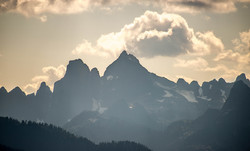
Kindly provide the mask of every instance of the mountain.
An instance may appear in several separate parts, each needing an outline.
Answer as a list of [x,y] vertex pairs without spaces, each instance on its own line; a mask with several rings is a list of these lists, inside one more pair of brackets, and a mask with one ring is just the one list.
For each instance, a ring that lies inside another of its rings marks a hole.
[[240,75],[236,77],[236,81],[240,81],[240,80],[244,82],[248,87],[250,87],[250,83],[249,79],[247,79],[245,74],[243,73],[241,74]]
[[180,78],[177,80],[177,87],[180,89],[188,89],[189,87],[189,85],[184,79]]
[[52,93],[50,89],[46,84],[45,82],[42,82],[38,90],[37,91],[36,96],[39,97],[49,97],[53,94]]
[[8,94],[7,90],[3,87],[1,87],[0,90],[0,96],[6,96]]
[[[227,83],[222,79],[205,82],[200,86],[196,80],[189,84],[183,79],[179,79],[176,83],[165,78],[150,72],[140,64],[140,61],[133,55],[123,51],[117,59],[111,64],[106,69],[103,76],[101,77],[97,68],[90,69],[81,59],[71,60],[67,66],[66,72],[63,78],[55,82],[53,93],[43,81],[35,94],[26,95],[18,86],[9,92],[5,91],[1,87],[0,96],[0,100],[1,106],[0,115],[9,116],[16,118],[37,121],[44,121],[58,125],[63,125],[79,114],[83,111],[89,111],[99,109],[104,109],[109,112],[109,109],[113,108],[114,104],[121,101],[125,102],[131,106],[135,104],[143,107],[151,118],[155,118],[153,124],[146,125],[149,127],[163,127],[174,121],[184,119],[193,119],[201,115],[209,108],[221,109],[227,97],[232,86],[232,83]],[[242,74],[241,78],[246,79]]]
[[7,90],[3,87],[1,87],[0,90],[0,102],[1,104],[0,105],[2,105],[2,103],[6,98],[8,94]]
[[[16,118],[19,120],[30,120],[38,122],[44,122],[63,127],[74,134],[86,137],[97,143],[104,141],[119,140],[133,140],[144,144],[157,151],[165,148],[160,145],[167,144],[164,142],[165,136],[163,135],[167,126],[176,121],[184,120],[186,121],[177,123],[176,128],[180,127],[184,127],[177,136],[183,137],[182,133],[194,122],[190,122],[204,114],[210,115],[210,111],[221,110],[227,99],[234,82],[228,83],[222,78],[204,82],[199,85],[198,81],[187,82],[183,79],[178,79],[177,83],[152,73],[140,64],[140,61],[133,55],[123,51],[117,59],[106,68],[103,76],[101,77],[97,68],[90,69],[81,59],[71,60],[67,66],[66,72],[63,78],[55,82],[53,93],[50,89],[43,81],[36,93],[26,95],[21,89],[17,87],[8,92],[2,87],[0,90],[0,115]],[[242,80],[246,85],[249,81],[243,73],[235,79],[237,81]],[[195,127],[202,128],[202,122],[200,125]]]
[[100,82],[100,78],[98,70],[95,68],[90,71],[89,67],[80,59],[76,59],[69,62],[67,66],[66,74],[63,78],[56,82],[55,82],[53,94],[53,107],[57,107],[52,109],[53,118],[51,121],[58,125],[60,125],[68,120],[72,118],[84,110],[92,110],[93,99],[98,98],[99,94]]
[[66,151],[71,150],[78,151],[82,150],[87,151],[117,151],[115,150],[124,151],[151,151],[142,145],[136,143],[130,142],[119,142],[105,143],[101,143],[97,145],[91,142],[85,138],[75,136],[71,134],[60,128],[50,125],[42,123],[36,123],[28,121],[24,121],[20,122],[9,118],[0,117],[0,149],[2,148],[6,150],[15,150],[10,148],[16,148],[25,151],[45,151],[43,150],[50,151]]
[[11,97],[16,98],[14,97],[24,98],[26,96],[24,92],[18,87],[16,87],[13,89],[8,93],[9,97]]
[[[117,60],[116,60],[110,65],[106,69],[102,78],[103,84],[103,100],[113,101],[122,100],[129,102],[134,101],[139,101],[143,97],[144,100],[148,98],[148,100],[152,100],[152,96],[153,97],[165,94],[164,93],[161,88],[160,88],[154,83],[161,80],[165,82],[163,83],[170,87],[174,86],[174,82],[171,81],[165,78],[159,77],[154,74],[150,73],[147,69],[142,66],[137,58],[131,54],[129,54],[124,50],[120,55]],[[148,96],[146,98],[143,96]]]
[[221,110],[208,110],[204,115],[193,121],[186,122],[182,121],[171,124],[168,128],[165,135],[167,136],[166,140],[166,150],[181,151],[199,151],[207,150],[216,151],[220,151],[224,150],[231,151],[241,150],[242,151],[246,151],[250,149],[249,141],[250,139],[250,109],[249,111],[250,103],[250,89],[245,83],[240,80],[235,83],[232,88],[229,96],[226,102]]

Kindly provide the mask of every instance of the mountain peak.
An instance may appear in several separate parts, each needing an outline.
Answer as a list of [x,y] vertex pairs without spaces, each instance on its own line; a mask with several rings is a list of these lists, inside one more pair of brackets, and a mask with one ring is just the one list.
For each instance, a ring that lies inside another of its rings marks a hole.
[[116,60],[110,65],[109,65],[104,73],[104,75],[105,77],[111,75],[116,74],[114,73],[120,72],[122,75],[125,72],[129,73],[141,71],[143,70],[143,72],[148,72],[140,63],[138,59],[133,55],[132,54],[128,54],[127,51],[124,50]]
[[100,76],[99,72],[97,68],[92,68],[90,72],[90,73],[92,77],[96,77],[100,78]]
[[193,80],[190,84],[190,86],[200,87],[200,86],[197,81]]
[[240,74],[238,77],[237,75],[236,81],[243,80],[243,81],[246,80],[246,76],[245,73]]
[[9,92],[9,94],[15,96],[15,97],[20,96],[26,96],[24,92],[17,86],[18,87],[16,87]]
[[45,82],[42,82],[39,89],[37,91],[36,96],[50,96],[52,93],[50,89],[46,84]]
[[246,77],[245,73],[240,74],[238,77],[237,75],[236,81],[240,81],[241,79],[249,88],[250,86],[250,80],[246,78]]
[[221,84],[225,84],[227,82],[222,78],[221,78],[217,81]]
[[95,67],[96,68],[92,68],[90,72],[93,73],[98,73],[99,75],[99,72],[97,68]]
[[190,84],[190,88],[194,90],[198,90],[200,87],[200,86],[197,81],[192,81]]
[[179,78],[176,84],[178,85],[176,86],[180,89],[188,89],[189,88],[189,84],[182,78]]
[[6,89],[4,89],[6,88],[2,86],[0,89],[0,95],[5,94],[7,94],[8,93]]
[[120,57],[128,56],[128,54],[126,50],[123,50],[121,54],[120,53]]
[[118,59],[116,60],[126,61],[124,60],[131,62],[139,63],[139,60],[133,55],[126,52],[128,51],[123,50]]
[[73,77],[77,76],[81,76],[85,74],[85,73],[89,73],[90,71],[88,66],[84,63],[83,62],[81,59],[77,59],[69,61],[69,65],[68,63],[66,72],[65,77],[73,76]]
[[43,81],[40,86],[40,88],[46,87],[46,85],[47,87],[46,82]]
[[233,110],[248,110],[250,106],[250,88],[241,80],[235,82],[230,92],[230,94],[225,104],[224,105],[222,110],[224,111]]

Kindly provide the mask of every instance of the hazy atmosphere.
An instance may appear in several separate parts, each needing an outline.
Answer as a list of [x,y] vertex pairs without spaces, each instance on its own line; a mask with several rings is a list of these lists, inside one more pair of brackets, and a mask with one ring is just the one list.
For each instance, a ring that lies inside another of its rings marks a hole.
[[0,0],[0,151],[142,151],[250,151],[250,146],[250,34],[250,0],[100,0]]
[[153,1],[145,0],[126,0],[122,1],[114,0],[89,0],[79,1],[75,0],[71,1],[57,0],[0,0],[0,86],[4,86],[9,91],[16,86],[20,86],[27,94],[36,91],[39,87],[41,82],[44,81],[53,89],[53,83],[63,77],[65,73],[67,62],[72,59],[80,58],[92,68],[96,66],[102,76],[106,67],[116,59],[124,49],[138,58],[143,66],[150,71],[174,81],[179,78],[183,78],[187,81],[197,80],[200,84],[204,81],[208,81],[222,77],[227,81],[234,81],[236,76],[243,72],[250,78],[250,22],[249,18],[250,10],[250,0],[222,0],[218,1],[212,0],[157,0]]

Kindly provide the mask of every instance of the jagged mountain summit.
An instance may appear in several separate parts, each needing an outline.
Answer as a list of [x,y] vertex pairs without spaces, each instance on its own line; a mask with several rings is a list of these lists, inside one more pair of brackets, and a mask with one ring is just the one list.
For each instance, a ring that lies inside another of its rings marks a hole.
[[249,88],[250,86],[250,82],[248,78],[247,80],[245,73],[240,74],[238,77],[237,75],[236,81],[240,81],[240,80],[245,83]]

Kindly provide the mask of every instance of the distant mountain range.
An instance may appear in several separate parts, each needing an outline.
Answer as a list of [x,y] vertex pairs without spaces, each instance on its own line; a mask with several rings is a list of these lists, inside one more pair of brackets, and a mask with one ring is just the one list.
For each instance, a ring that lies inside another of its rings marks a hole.
[[[196,121],[211,114],[221,114],[228,103],[225,103],[234,84],[241,82],[246,86],[250,87],[250,82],[243,73],[236,78],[235,82],[227,83],[223,78],[202,83],[201,87],[197,81],[193,81],[189,84],[183,79],[178,79],[177,83],[174,82],[150,72],[140,64],[139,60],[134,56],[123,51],[117,59],[108,67],[101,78],[96,68],[91,69],[80,59],[70,61],[68,65],[64,77],[55,83],[53,93],[49,88],[44,81],[35,94],[26,95],[18,86],[9,92],[3,87],[0,90],[0,116],[7,116],[22,120],[30,120],[38,122],[45,122],[60,126],[72,133],[86,137],[95,142],[99,142],[117,140],[129,140],[142,143],[155,150],[163,150],[179,145],[178,142],[187,142],[179,139],[179,137],[186,138],[189,134],[190,129],[192,130],[192,134],[197,132],[192,127]],[[173,144],[166,143],[165,139]],[[174,136],[172,139],[167,136]]]

